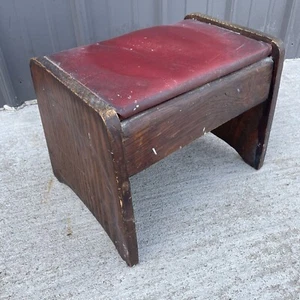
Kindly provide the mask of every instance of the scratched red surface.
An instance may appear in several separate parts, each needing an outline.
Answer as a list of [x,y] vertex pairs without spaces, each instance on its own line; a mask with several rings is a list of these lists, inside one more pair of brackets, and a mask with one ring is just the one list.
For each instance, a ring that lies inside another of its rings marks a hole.
[[58,65],[73,77],[112,105],[123,119],[168,100],[176,96],[249,65],[269,55],[271,51],[271,46],[262,42],[256,41],[219,27],[192,20],[185,20],[173,25],[159,26],[140,30],[109,40],[60,52],[47,57]]

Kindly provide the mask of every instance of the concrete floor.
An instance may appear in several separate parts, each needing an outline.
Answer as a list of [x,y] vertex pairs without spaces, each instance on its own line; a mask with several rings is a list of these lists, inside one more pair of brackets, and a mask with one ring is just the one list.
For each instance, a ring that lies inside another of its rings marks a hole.
[[286,61],[274,124],[264,167],[259,172],[247,166],[231,148],[209,134],[132,178],[132,187],[140,256],[140,264],[132,268],[127,267],[118,255],[102,228],[70,189],[56,180],[52,174],[37,107],[33,105],[17,111],[0,111],[0,118],[0,284],[0,299],[187,299],[300,299],[300,110],[300,60]]

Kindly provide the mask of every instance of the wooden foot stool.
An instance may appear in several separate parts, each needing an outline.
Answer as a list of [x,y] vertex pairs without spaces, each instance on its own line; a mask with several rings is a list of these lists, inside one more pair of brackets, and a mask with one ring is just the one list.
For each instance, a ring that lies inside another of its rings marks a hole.
[[54,174],[59,180],[73,189],[101,224],[115,245],[119,253],[129,266],[138,264],[137,242],[129,178],[206,133],[211,131],[234,148],[248,164],[257,169],[262,166],[267,146],[278,90],[284,54],[282,42],[259,32],[222,22],[200,14],[191,14],[177,24],[143,29],[113,39],[31,60],[31,71]]

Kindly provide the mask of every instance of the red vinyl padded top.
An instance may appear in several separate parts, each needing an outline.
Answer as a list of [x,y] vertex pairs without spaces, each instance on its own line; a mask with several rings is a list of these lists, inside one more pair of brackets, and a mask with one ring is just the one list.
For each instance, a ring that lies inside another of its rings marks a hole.
[[191,90],[204,84],[247,66],[268,56],[271,52],[271,45],[251,39],[228,30],[212,25],[193,20],[185,20],[172,25],[157,26],[136,31],[116,38],[90,45],[63,51],[47,57],[52,61],[115,108],[120,117],[124,119],[170,99],[178,95]]

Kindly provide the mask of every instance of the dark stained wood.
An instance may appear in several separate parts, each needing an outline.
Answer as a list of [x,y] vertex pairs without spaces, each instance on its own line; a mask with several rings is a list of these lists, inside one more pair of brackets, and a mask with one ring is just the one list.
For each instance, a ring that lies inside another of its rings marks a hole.
[[42,121],[54,173],[58,179],[72,188],[94,215],[101,224],[114,243],[121,256],[130,266],[138,263],[137,243],[130,188],[123,151],[120,123],[115,111],[103,101],[79,84],[46,59],[42,58],[38,60],[32,60],[31,68]]
[[266,101],[263,103],[237,117],[216,129],[212,131],[213,133],[233,147],[249,165],[257,169],[261,168],[263,164],[267,148],[269,138],[277,99],[284,59],[285,52],[283,42],[276,38],[258,31],[247,28],[215,19],[201,14],[196,13],[185,16],[185,19],[195,19],[199,21],[212,24],[235,31],[242,35],[271,44],[272,48],[272,54],[271,56],[274,62],[270,92]]
[[212,130],[253,107],[267,99],[269,92],[272,73],[273,62],[269,57],[261,61],[239,71],[190,92],[174,98],[169,101],[129,119],[122,121],[122,126],[126,161],[128,172],[130,176],[137,173],[182,147],[186,145],[207,132]]

